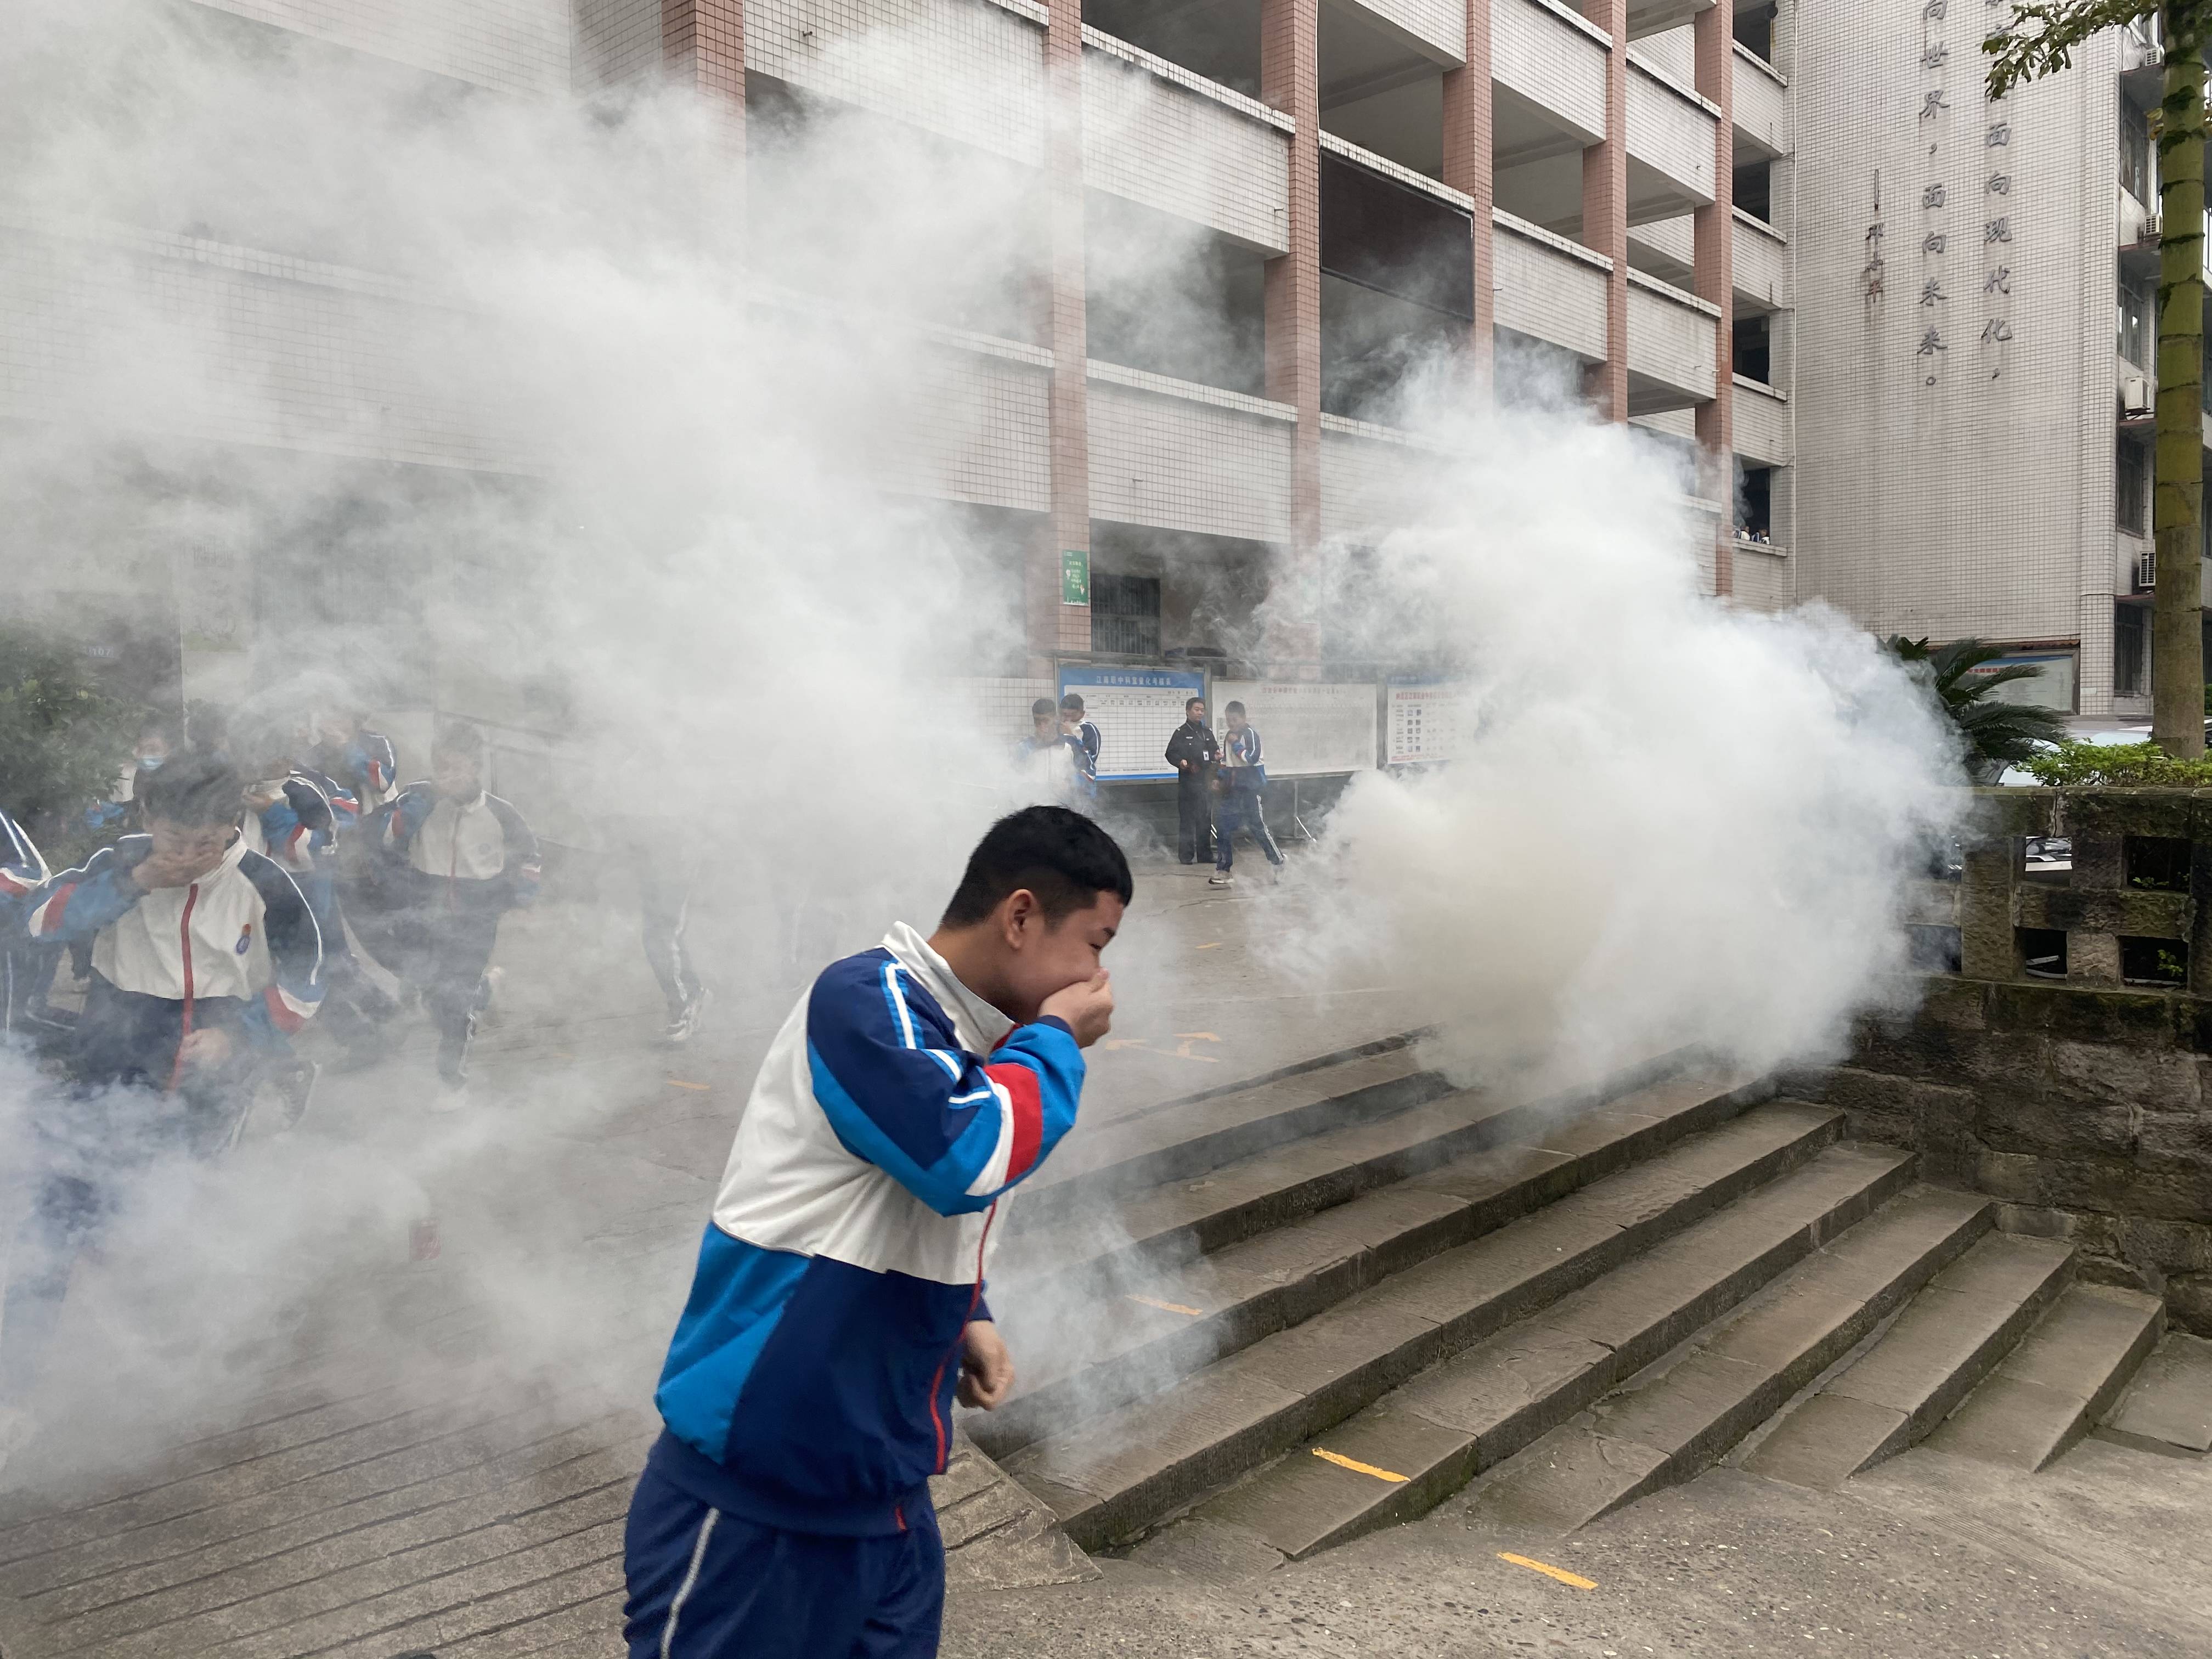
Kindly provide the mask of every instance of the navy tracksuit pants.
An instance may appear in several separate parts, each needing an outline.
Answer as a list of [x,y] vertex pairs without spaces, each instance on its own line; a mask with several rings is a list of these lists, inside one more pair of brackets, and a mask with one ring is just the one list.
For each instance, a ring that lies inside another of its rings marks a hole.
[[938,1652],[945,1593],[944,1552],[933,1513],[916,1515],[904,1533],[868,1537],[828,1536],[780,1530],[714,1509],[648,1468],[640,1479],[627,1522],[625,1634],[630,1659],[933,1659]]

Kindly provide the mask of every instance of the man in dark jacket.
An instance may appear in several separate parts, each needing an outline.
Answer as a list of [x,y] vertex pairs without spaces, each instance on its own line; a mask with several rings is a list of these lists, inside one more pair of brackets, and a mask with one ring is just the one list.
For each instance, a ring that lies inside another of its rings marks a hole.
[[1194,696],[1185,705],[1186,721],[1170,737],[1164,757],[1176,770],[1178,819],[1178,861],[1188,865],[1212,856],[1212,784],[1220,755],[1218,740],[1206,723],[1204,699]]

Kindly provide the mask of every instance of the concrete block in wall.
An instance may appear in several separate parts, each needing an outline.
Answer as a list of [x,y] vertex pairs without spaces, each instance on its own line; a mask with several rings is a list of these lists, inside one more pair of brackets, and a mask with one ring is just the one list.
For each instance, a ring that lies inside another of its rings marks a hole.
[[2120,951],[2118,936],[2106,931],[2084,930],[2067,933],[2067,982],[2095,987],[2118,987],[2120,982]]

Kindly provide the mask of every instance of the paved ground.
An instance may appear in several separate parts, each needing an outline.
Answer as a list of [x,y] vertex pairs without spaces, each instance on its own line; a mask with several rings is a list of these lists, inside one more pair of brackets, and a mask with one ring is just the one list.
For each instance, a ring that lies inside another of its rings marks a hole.
[[[332,1082],[308,1122],[289,1137],[258,1133],[191,1186],[151,1191],[74,1286],[62,1362],[41,1405],[43,1433],[0,1480],[0,1641],[8,1659],[382,1659],[426,1650],[443,1659],[617,1659],[621,1511],[651,1429],[649,1388],[753,1065],[797,991],[771,971],[730,972],[714,1030],[680,1057],[653,1046],[658,1002],[621,923],[554,909],[509,934],[502,1022],[486,1039],[479,1105],[457,1118],[428,1114],[428,1054],[419,1036],[386,1068]],[[2033,1479],[1913,1452],[1837,1496],[1804,1494],[1723,1469],[1568,1541],[1476,1534],[1459,1507],[1257,1582],[1224,1582],[1113,1561],[1090,1579],[985,1466],[963,1463],[945,1493],[951,1531],[994,1540],[957,1559],[949,1655],[1474,1654],[2172,1655],[2212,1650],[2203,1546],[2212,1497],[2208,1466],[2091,1442]],[[1200,872],[1147,868],[1119,957],[1122,1012],[1111,1047],[1096,1056],[1090,1122],[1405,1028],[1427,1017],[1401,987],[1291,971],[1273,950],[1305,910],[1295,857],[1290,882],[1210,892]],[[1498,1559],[1501,1549],[1559,1564],[1596,1583],[1584,1591]],[[588,1005],[553,994],[588,972]]]

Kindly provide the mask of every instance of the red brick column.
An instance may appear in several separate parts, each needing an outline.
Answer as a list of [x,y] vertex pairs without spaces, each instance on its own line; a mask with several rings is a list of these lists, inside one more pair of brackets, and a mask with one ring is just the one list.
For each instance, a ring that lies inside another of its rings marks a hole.
[[1089,477],[1083,82],[1080,0],[1048,0],[1049,19],[1045,45],[1048,123],[1046,164],[1050,268],[1048,341],[1054,360],[1050,374],[1048,445],[1051,501],[1046,544],[1033,550],[1026,571],[1025,593],[1033,673],[1047,673],[1055,654],[1087,653],[1092,645],[1090,605],[1065,604],[1061,565],[1065,552],[1079,551],[1088,560],[1091,547]]
[[1612,38],[1606,69],[1606,138],[1583,151],[1583,243],[1613,262],[1607,289],[1607,349],[1605,361],[1587,371],[1585,387],[1601,419],[1624,422],[1627,416],[1627,289],[1626,225],[1627,172],[1627,42],[1626,0],[1582,0],[1583,14]]
[[1726,596],[1733,590],[1733,499],[1735,485],[1732,416],[1733,225],[1733,9],[1717,4],[1697,15],[1693,26],[1696,90],[1720,109],[1715,147],[1715,188],[1712,205],[1698,210],[1694,217],[1694,284],[1697,295],[1718,307],[1715,398],[1696,410],[1696,434],[1712,479],[1707,489],[1724,507],[1716,555],[1716,593]]
[[1478,371],[1486,381],[1492,364],[1494,341],[1493,211],[1494,199],[1492,85],[1491,42],[1492,0],[1468,0],[1466,9],[1466,58],[1463,65],[1443,75],[1443,165],[1444,184],[1474,198],[1473,246],[1474,319],[1470,332],[1470,354]]
[[1264,271],[1265,395],[1296,408],[1291,473],[1291,530],[1287,546],[1279,550],[1271,587],[1267,654],[1279,663],[1318,659],[1318,622],[1308,613],[1319,555],[1321,482],[1320,120],[1318,94],[1318,0],[1261,0],[1261,96],[1268,105],[1290,115],[1296,125],[1290,145],[1287,253],[1267,262]]
[[741,147],[745,98],[743,0],[661,0],[663,59],[673,81],[719,94],[736,113],[738,140]]

